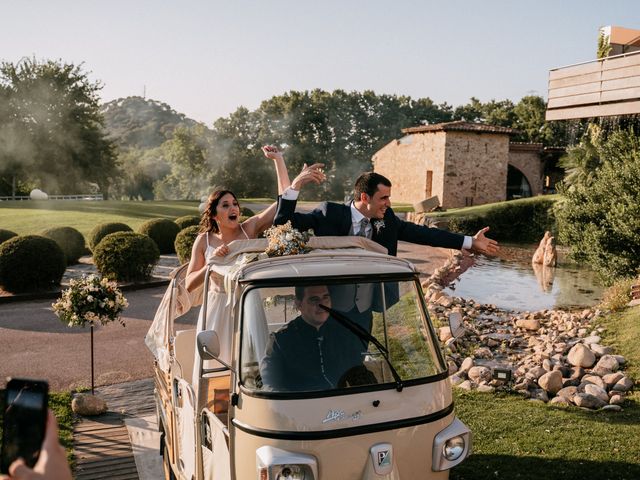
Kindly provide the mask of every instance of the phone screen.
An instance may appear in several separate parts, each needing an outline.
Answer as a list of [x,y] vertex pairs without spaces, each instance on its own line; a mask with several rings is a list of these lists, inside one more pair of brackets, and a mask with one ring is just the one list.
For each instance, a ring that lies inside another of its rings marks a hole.
[[28,466],[33,467],[37,461],[45,432],[48,398],[48,387],[47,382],[13,379],[8,382],[5,393],[3,417],[3,438],[0,459],[0,471],[6,474],[12,462],[22,457]]

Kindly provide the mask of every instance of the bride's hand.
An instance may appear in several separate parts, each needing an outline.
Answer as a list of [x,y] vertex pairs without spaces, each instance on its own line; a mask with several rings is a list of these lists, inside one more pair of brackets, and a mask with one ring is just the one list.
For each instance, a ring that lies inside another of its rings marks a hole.
[[291,188],[299,191],[301,187],[309,183],[314,183],[319,184],[326,180],[326,176],[323,170],[324,164],[320,163],[316,163],[309,166],[305,163],[301,171],[295,179],[291,183]]
[[262,150],[265,156],[270,159],[275,160],[283,160],[283,152],[279,151],[277,147],[272,145],[267,145],[262,147]]
[[226,244],[222,244],[214,250],[213,255],[222,257],[227,255],[229,253],[229,249],[227,245]]

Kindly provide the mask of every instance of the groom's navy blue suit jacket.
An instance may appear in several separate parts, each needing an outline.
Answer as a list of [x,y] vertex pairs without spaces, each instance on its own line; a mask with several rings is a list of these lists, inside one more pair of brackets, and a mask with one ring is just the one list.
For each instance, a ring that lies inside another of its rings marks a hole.
[[[293,227],[301,230],[313,229],[316,236],[346,236],[350,234],[352,225],[351,210],[350,205],[341,204],[330,202],[323,202],[318,208],[308,213],[295,213],[296,201],[279,198],[274,224],[279,225],[291,221]],[[455,249],[461,249],[464,241],[464,236],[435,228],[426,227],[402,220],[395,215],[392,209],[388,207],[384,216],[384,227],[376,228],[373,220],[372,240],[387,248],[389,255],[397,256],[397,244],[398,240],[419,244]]]

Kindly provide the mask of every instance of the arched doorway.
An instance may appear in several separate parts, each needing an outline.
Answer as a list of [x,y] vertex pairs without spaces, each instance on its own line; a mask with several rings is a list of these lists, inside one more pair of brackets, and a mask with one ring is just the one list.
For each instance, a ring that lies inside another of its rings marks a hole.
[[506,196],[507,200],[530,197],[532,196],[532,190],[529,182],[524,174],[518,169],[509,164],[508,166],[507,181],[507,189]]

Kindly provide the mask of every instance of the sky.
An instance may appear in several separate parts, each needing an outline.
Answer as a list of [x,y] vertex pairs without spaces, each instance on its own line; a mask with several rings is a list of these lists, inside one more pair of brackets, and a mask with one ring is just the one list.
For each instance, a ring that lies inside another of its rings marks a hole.
[[482,101],[510,99],[515,102],[527,94],[546,95],[549,69],[594,59],[599,26],[614,25],[640,29],[640,4],[635,0],[546,0],[526,1],[514,0],[369,1],[241,0],[126,0],[93,1],[89,0],[0,0],[0,60],[17,62],[22,58],[57,59],[76,64],[82,63],[92,79],[102,82],[101,98],[105,102],[125,96],[143,96],[169,104],[173,109],[210,126],[218,118],[227,116],[241,106],[255,110],[263,100],[293,90],[372,90],[379,94],[408,95],[415,98],[428,97],[438,104],[445,102],[454,106],[466,104],[473,95]]

